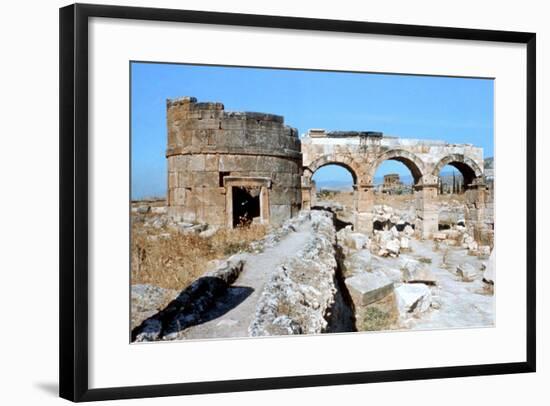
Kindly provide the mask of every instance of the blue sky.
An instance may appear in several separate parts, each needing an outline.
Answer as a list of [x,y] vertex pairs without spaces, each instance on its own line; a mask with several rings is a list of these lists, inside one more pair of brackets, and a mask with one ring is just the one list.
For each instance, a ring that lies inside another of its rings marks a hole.
[[[256,111],[283,115],[287,124],[297,128],[301,136],[311,128],[323,128],[329,130],[372,130],[407,138],[439,139],[454,143],[470,143],[484,148],[484,157],[493,156],[493,80],[405,75],[308,71],[250,68],[218,67],[172,64],[131,63],[132,197],[164,196],[166,191],[166,99],[192,95],[200,101],[221,101],[227,111]],[[349,176],[342,168],[332,166],[319,169],[315,179],[339,181]],[[398,162],[387,161],[377,170],[377,175],[390,172],[408,175],[408,169]]]

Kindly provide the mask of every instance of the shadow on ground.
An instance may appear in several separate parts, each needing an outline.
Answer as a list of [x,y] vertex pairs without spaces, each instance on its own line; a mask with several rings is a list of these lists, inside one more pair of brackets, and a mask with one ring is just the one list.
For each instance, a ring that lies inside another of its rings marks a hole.
[[232,286],[220,278],[207,276],[200,278],[184,290],[162,310],[142,323],[132,331],[132,341],[135,341],[140,334],[149,334],[153,340],[158,340],[167,335],[176,334],[184,330],[210,321],[219,318],[242,303],[253,293],[254,288],[243,286]]
[[249,287],[237,286],[232,286],[227,289],[227,291],[225,295],[215,302],[214,306],[201,314],[200,314],[198,322],[192,325],[202,324],[220,317],[238,306],[243,302],[253,293],[254,289]]

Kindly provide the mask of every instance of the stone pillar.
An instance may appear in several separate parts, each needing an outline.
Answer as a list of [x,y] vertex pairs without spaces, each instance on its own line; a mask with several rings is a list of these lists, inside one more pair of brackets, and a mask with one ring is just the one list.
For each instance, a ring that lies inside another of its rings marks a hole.
[[354,199],[356,215],[355,218],[355,230],[372,236],[373,230],[373,217],[374,195],[374,186],[371,184],[360,184],[358,185],[354,185]]
[[301,181],[302,208],[304,210],[310,210],[314,203],[314,197],[313,195],[315,192],[314,188],[312,187],[311,178],[306,176],[302,176]]
[[438,231],[438,213],[437,200],[438,188],[437,177],[433,177],[429,179],[424,176],[427,179],[422,179],[414,188],[414,192],[415,196],[417,217],[415,225],[415,230],[420,237],[424,239],[432,238],[433,234]]
[[485,218],[486,196],[487,192],[485,183],[483,177],[475,178],[471,184],[466,186],[465,194],[466,204],[466,214],[465,219],[467,228],[473,231],[473,236],[478,243],[482,243],[482,234],[485,227]]

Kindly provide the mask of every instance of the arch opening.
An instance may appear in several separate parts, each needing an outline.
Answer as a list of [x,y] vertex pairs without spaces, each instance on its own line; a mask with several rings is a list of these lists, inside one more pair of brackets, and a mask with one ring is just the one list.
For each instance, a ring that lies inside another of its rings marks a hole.
[[440,177],[442,172],[444,172],[449,166],[457,170],[462,178],[463,188],[465,190],[473,183],[475,179],[482,176],[482,170],[473,160],[460,154],[456,154],[454,155],[450,155],[441,159],[435,167],[432,174],[435,176]]
[[336,162],[330,162],[317,167],[311,176],[311,189],[312,200],[311,204],[312,208],[328,210],[334,213],[339,226],[353,225],[353,215],[355,208],[355,186],[357,183],[357,176],[353,170],[347,165]]
[[348,163],[341,161],[337,160],[333,160],[327,157],[322,157],[314,162],[305,169],[310,173],[310,177],[313,178],[321,169],[321,175],[317,175],[316,177],[328,175],[333,175],[339,172],[341,177],[346,177],[346,173],[350,176],[352,181],[352,185],[356,185],[358,178],[357,171]]
[[467,190],[477,176],[476,171],[466,160],[463,156],[451,156],[443,159],[436,167],[433,175],[437,176],[438,182],[437,195],[438,217],[438,230],[441,231],[451,229],[456,226],[465,224],[465,218],[467,214],[466,208],[468,199]]
[[398,160],[391,159],[382,162],[376,169],[373,178],[373,183],[375,194],[399,195],[413,194],[413,187],[418,181],[418,180],[408,166]]
[[463,180],[463,189],[467,188],[473,182],[476,177],[475,171],[467,164],[463,162],[450,162],[445,166],[447,167],[449,166],[455,168],[460,174]]
[[414,230],[417,219],[417,194],[415,186],[420,184],[423,174],[421,161],[411,154],[404,151],[390,151],[379,158],[373,167],[372,175],[374,196],[373,219],[372,229],[376,231],[388,230],[394,227],[399,231],[403,231],[408,226]]
[[455,166],[451,164],[446,164],[440,171],[438,175],[438,195],[456,195],[463,194],[467,183],[464,176],[460,170]]
[[393,162],[399,162],[407,168],[412,178],[414,185],[418,185],[423,175],[423,164],[421,160],[416,156],[408,151],[402,150],[390,150],[380,156],[374,164],[372,168],[372,172],[373,176],[377,172],[379,167],[388,161]]
[[333,163],[328,163],[316,169],[311,178],[315,184],[318,192],[322,190],[333,191],[339,191],[343,190],[352,191],[357,181],[356,176],[352,169],[343,164]]

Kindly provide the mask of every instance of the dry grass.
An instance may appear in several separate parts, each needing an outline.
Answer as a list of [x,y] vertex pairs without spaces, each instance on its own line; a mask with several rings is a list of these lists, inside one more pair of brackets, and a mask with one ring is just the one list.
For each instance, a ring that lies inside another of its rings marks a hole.
[[359,309],[356,322],[358,331],[378,331],[391,330],[397,328],[398,326],[399,313],[396,304],[395,294],[393,293],[382,299],[363,308]]
[[221,259],[236,253],[246,251],[252,241],[257,241],[264,237],[267,230],[265,225],[253,225],[249,227],[229,230],[225,229],[218,230],[212,237],[204,238],[196,234],[186,235],[165,228],[161,229],[145,228],[142,222],[134,221],[132,225],[131,256],[131,284],[152,284],[164,288],[182,290],[205,272],[207,263],[214,259]]

